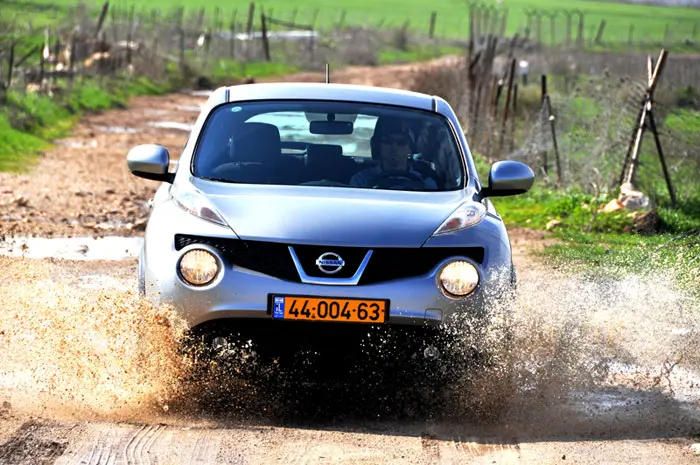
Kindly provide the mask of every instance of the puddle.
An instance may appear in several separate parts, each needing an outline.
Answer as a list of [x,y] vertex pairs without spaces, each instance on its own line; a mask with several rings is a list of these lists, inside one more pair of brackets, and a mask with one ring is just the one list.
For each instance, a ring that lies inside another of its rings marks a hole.
[[181,105],[177,105],[173,108],[180,111],[184,111],[197,112],[197,113],[201,112],[202,108],[201,106],[191,106]]
[[[277,40],[290,41],[314,39],[319,38],[319,34],[315,31],[305,30],[288,30],[286,31],[268,31],[267,36],[270,39]],[[262,32],[255,32],[249,35],[246,33],[235,33],[235,39],[241,41],[256,40],[262,38]],[[233,37],[231,31],[224,31],[217,35],[222,39],[229,40]]]
[[183,123],[171,122],[152,122],[148,123],[149,126],[164,129],[173,129],[186,132],[190,132],[192,129],[192,125]]
[[57,144],[65,147],[72,148],[94,148],[98,146],[96,139],[89,142],[84,142],[80,140],[72,140],[64,139],[56,141]]
[[146,109],[142,112],[146,115],[160,115],[167,114],[168,112],[168,110],[151,109]]
[[38,259],[45,258],[54,258],[70,260],[121,260],[137,258],[143,241],[143,237],[123,237],[112,236],[99,238],[87,237],[63,238],[28,238],[24,237],[8,238],[4,241],[0,241],[0,255]]
[[113,126],[95,126],[95,128],[105,132],[114,133],[122,133],[131,134],[141,132],[141,130],[137,128],[133,128]]

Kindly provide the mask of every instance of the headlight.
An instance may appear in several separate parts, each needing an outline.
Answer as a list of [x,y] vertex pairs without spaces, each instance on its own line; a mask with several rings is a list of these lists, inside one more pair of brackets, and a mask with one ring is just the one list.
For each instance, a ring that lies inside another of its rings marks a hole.
[[201,249],[194,249],[187,252],[180,258],[179,265],[179,272],[186,282],[192,285],[201,286],[211,283],[215,278],[219,271],[219,263],[217,259],[211,252]]
[[459,298],[465,297],[474,291],[479,283],[479,275],[477,270],[474,265],[466,261],[454,261],[445,266],[441,271],[439,275],[440,283],[443,289],[449,296],[453,296]]
[[173,199],[178,206],[189,213],[200,218],[223,226],[228,226],[216,209],[207,199],[203,194],[198,191],[194,191],[186,190],[173,193]]
[[436,235],[448,233],[473,226],[479,223],[485,215],[486,211],[486,207],[482,204],[478,202],[469,202],[461,205],[446,219],[434,233],[433,235]]

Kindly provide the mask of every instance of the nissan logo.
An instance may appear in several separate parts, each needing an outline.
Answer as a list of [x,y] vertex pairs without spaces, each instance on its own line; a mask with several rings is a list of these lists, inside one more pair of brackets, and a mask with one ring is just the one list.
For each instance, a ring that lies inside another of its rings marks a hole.
[[316,260],[316,264],[321,271],[327,274],[334,274],[338,272],[342,269],[345,264],[344,260],[337,254],[329,252],[323,254]]

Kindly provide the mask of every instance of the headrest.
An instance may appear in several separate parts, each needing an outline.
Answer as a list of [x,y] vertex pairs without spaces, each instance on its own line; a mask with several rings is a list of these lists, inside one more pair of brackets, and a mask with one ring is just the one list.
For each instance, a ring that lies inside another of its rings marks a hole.
[[342,159],[343,155],[342,146],[338,145],[322,144],[313,144],[308,146],[306,159],[308,164],[315,164],[326,163],[340,159]]
[[278,158],[281,154],[281,143],[280,134],[278,128],[271,124],[255,122],[248,122],[237,127],[233,137],[233,143],[231,153],[233,161],[246,162],[252,161],[263,162]]

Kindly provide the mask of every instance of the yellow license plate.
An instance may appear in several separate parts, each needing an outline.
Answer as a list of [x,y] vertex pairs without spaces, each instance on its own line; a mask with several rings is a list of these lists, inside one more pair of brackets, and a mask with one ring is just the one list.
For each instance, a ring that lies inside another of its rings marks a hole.
[[369,323],[382,323],[386,321],[390,301],[377,299],[336,298],[304,296],[284,296],[274,295],[272,299],[272,315],[274,319],[323,321]]

